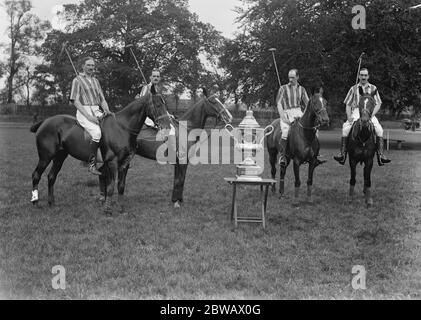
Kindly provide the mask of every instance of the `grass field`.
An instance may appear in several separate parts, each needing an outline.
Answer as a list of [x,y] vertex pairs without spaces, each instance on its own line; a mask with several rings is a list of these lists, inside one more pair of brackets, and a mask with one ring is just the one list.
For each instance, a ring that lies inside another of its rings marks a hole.
[[[286,179],[286,197],[280,201],[276,195],[269,195],[267,230],[256,224],[241,224],[234,230],[229,218],[231,187],[222,179],[235,173],[235,165],[201,165],[188,167],[184,207],[179,211],[173,211],[170,199],[174,169],[136,157],[129,172],[126,193],[126,208],[129,214],[104,217],[95,198],[98,192],[96,182],[75,159],[67,158],[56,184],[56,207],[49,208],[46,201],[47,194],[46,175],[40,182],[41,209],[30,205],[31,175],[37,161],[34,136],[25,128],[0,128],[0,298],[91,299],[105,298],[152,299],[339,299],[421,299],[421,151],[391,151],[387,154],[393,159],[392,164],[382,168],[374,166],[372,178],[375,205],[371,210],[365,208],[362,192],[362,167],[358,168],[358,197],[352,204],[347,201],[349,169],[338,165],[332,160],[315,170],[315,203],[310,205],[303,202],[298,206],[293,205],[293,174],[290,166]],[[242,187],[238,194],[240,203],[239,211],[259,211],[257,189]],[[354,291],[351,286],[353,265],[363,265],[367,272],[367,290]],[[66,268],[66,290],[52,289],[52,268],[56,264]],[[326,158],[331,159],[337,149],[321,149]],[[305,194],[306,166],[302,171],[302,200]],[[270,177],[267,159],[264,177]]]

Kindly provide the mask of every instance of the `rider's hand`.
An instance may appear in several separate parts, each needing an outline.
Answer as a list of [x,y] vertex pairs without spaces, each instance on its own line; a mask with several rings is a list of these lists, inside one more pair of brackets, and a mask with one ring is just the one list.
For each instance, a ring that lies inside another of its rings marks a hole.
[[290,122],[288,118],[289,117],[283,116],[282,119],[282,121],[288,124],[290,124]]
[[348,122],[352,123],[354,119],[352,116],[352,115],[347,117],[349,118],[348,119],[347,118]]
[[88,120],[96,124],[99,124],[99,121],[97,117],[90,115],[89,114]]

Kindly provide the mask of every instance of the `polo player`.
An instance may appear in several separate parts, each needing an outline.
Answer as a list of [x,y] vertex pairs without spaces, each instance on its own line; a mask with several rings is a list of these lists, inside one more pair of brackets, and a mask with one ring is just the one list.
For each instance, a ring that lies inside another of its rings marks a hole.
[[[99,118],[111,113],[98,80],[94,77],[95,63],[94,59],[90,57],[83,58],[83,71],[73,79],[71,91],[70,100],[77,109],[76,116],[78,122],[91,136],[90,146],[89,167],[89,172],[96,175],[101,175],[96,166],[96,158],[101,137],[101,130],[99,124]],[[100,109],[100,106],[103,110],[103,113]]]
[[[150,83],[143,87],[139,96],[141,97],[146,95],[150,90],[152,85],[158,86],[159,85],[161,80],[160,71],[157,69],[153,69],[153,70],[150,77]],[[177,151],[176,136],[176,131],[172,123],[170,126],[171,128],[168,134],[168,147],[171,148],[171,152],[172,151],[174,156],[175,156]],[[144,124],[150,127],[155,128],[156,126],[153,120],[148,117],[147,117]],[[185,156],[180,154],[179,153],[179,157],[183,158]],[[169,159],[175,158],[169,155]]]
[[[359,77],[359,83],[351,87],[344,101],[346,107],[347,121],[343,124],[342,133],[342,139],[340,153],[333,158],[343,165],[345,164],[347,153],[346,149],[348,141],[348,137],[354,122],[360,118],[360,114],[358,106],[360,98],[359,88],[361,87],[364,93],[370,94],[377,90],[376,86],[368,82],[369,76],[368,69],[364,68],[360,70]],[[377,140],[377,157],[379,166],[381,166],[392,161],[385,156],[384,155],[383,129],[376,116],[376,115],[380,109],[382,102],[378,90],[374,97],[376,104],[372,114],[371,121],[375,129]]]
[[289,79],[289,83],[281,86],[276,97],[278,111],[280,116],[280,126],[282,132],[279,163],[282,167],[287,165],[286,150],[288,135],[291,124],[296,118],[300,118],[303,114],[303,111],[306,107],[309,101],[309,99],[305,88],[298,83],[299,76],[297,68],[290,70],[288,75]]

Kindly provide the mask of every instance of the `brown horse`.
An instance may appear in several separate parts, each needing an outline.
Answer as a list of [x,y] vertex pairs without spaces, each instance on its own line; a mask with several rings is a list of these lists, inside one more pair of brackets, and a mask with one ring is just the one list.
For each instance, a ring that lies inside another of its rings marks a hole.
[[[214,97],[207,98],[206,94],[206,90],[204,90],[205,96],[184,113],[176,122],[176,132],[179,132],[179,127],[183,125],[181,122],[187,122],[187,134],[194,129],[203,129],[207,121],[208,117],[215,117],[216,121],[221,120],[226,124],[232,122],[232,115],[219,100]],[[157,160],[157,152],[164,142],[157,139],[158,130],[150,127],[143,128],[137,138],[137,145],[136,154],[145,158],[152,160]],[[188,164],[188,160],[181,164],[177,157],[177,161],[174,165],[174,179],[172,197],[172,201],[174,204],[174,208],[180,208],[183,198],[183,192],[187,168]],[[118,191],[120,195],[124,195],[126,178],[128,167],[119,172],[118,183]],[[192,141],[188,142],[187,151],[196,142]],[[104,186],[101,189],[101,195],[104,195]],[[103,186],[102,182],[99,186]]]
[[[313,173],[316,166],[320,163],[317,157],[320,146],[316,135],[317,129],[320,125],[325,125],[329,123],[329,119],[326,107],[326,101],[319,93],[315,93],[310,99],[302,117],[292,123],[288,137],[286,157],[287,157],[287,166],[280,166],[280,183],[279,190],[281,197],[284,193],[284,179],[286,171],[290,161],[293,160],[295,180],[295,198],[298,199],[299,193],[300,181],[299,168],[301,164],[308,162],[309,164],[307,186],[307,191],[308,201],[312,203],[312,195]],[[273,131],[267,138],[267,146],[269,154],[271,167],[271,175],[274,180],[276,175],[277,156],[279,152],[281,136],[280,120],[277,119],[270,124],[274,127]]]
[[[162,96],[157,94],[153,86],[150,94],[132,102],[122,110],[113,116],[111,115],[101,121],[102,136],[100,144],[101,154],[104,164],[100,169],[106,182],[106,190],[105,213],[111,214],[111,200],[114,190],[116,171],[128,165],[130,154],[134,152],[137,136],[141,129],[147,116],[155,120],[166,129],[170,129],[170,119]],[[90,137],[86,137],[83,129],[77,122],[75,117],[64,115],[56,115],[36,124],[31,127],[31,132],[36,132],[36,141],[39,158],[38,164],[32,175],[33,188],[31,201],[34,205],[38,205],[38,186],[41,176],[51,161],[54,161],[48,176],[48,201],[49,205],[54,205],[54,183],[65,159],[70,155],[79,160],[87,161],[89,156],[89,143]]]
[[355,192],[354,190],[356,182],[356,165],[364,163],[364,189],[365,199],[367,207],[371,207],[373,204],[373,199],[371,193],[371,173],[373,166],[373,159],[376,152],[376,136],[374,127],[371,121],[372,113],[376,104],[374,97],[376,96],[377,90],[371,93],[364,93],[361,87],[359,89],[361,98],[358,106],[360,114],[360,118],[354,122],[351,130],[347,148],[349,155],[349,161],[351,173],[350,186],[349,194],[351,201],[354,197]]

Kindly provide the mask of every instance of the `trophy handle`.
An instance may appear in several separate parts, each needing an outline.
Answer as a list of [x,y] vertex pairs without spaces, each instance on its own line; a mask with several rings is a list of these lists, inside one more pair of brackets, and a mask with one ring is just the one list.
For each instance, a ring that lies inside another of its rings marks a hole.
[[[225,129],[234,140],[236,144],[238,144],[238,140],[237,139],[232,133],[235,129],[234,128],[231,124],[226,124],[225,127]],[[231,128],[231,130],[230,130],[227,128]]]
[[260,141],[260,144],[264,144],[263,143],[264,138],[273,133],[274,129],[275,128],[271,125],[267,125],[269,126],[265,127],[264,132],[268,129],[270,129],[270,131],[265,133],[264,134]]

